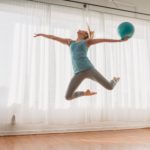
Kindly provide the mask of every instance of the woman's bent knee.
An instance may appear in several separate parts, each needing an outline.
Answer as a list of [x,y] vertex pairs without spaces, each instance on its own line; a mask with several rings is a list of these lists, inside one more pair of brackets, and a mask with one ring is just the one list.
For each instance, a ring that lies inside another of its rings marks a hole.
[[68,95],[65,96],[66,100],[72,100],[72,96]]
[[114,86],[110,84],[110,86],[109,84],[106,88],[109,90],[113,90]]

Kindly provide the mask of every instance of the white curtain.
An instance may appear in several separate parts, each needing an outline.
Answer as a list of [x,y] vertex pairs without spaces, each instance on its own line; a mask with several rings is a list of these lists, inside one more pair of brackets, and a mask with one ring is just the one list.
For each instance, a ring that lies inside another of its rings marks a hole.
[[22,133],[76,131],[114,129],[142,127],[149,127],[150,125],[150,61],[150,22],[147,21],[90,11],[88,15],[91,28],[95,31],[95,38],[109,38],[118,39],[117,30],[117,26],[124,21],[129,21],[133,23],[135,27],[135,33],[133,38],[126,42],[120,43],[103,43],[92,46],[89,50],[89,57],[97,69],[109,80],[116,76],[120,76],[121,80],[117,85],[114,90],[110,91],[107,90],[97,83],[89,80],[85,80],[78,89],[85,90],[89,88],[98,93],[96,96],[88,97],[83,97],[70,101],[65,101],[65,93],[70,80],[73,75],[69,47],[61,44],[57,42],[39,37],[34,39],[33,34],[36,33],[53,34],[62,37],[76,39],[78,29],[86,29],[84,10],[76,8],[66,7],[26,1],[8,0],[1,0],[0,5],[0,95],[0,134],[18,134]]

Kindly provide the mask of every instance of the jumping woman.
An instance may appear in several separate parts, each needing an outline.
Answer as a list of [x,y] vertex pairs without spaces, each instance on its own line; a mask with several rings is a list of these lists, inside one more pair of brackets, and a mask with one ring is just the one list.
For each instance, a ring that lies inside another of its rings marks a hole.
[[77,39],[75,40],[64,38],[58,37],[54,35],[39,34],[35,34],[34,37],[38,37],[40,36],[57,41],[70,47],[72,62],[74,72],[74,76],[72,78],[70,82],[65,96],[67,100],[71,100],[82,96],[91,96],[96,94],[96,92],[93,92],[88,89],[85,91],[76,91],[77,88],[83,80],[87,78],[95,81],[102,85],[105,88],[109,90],[112,90],[120,79],[119,77],[113,77],[113,79],[109,81],[98,71],[96,69],[87,56],[87,53],[90,46],[100,43],[105,42],[122,42],[128,40],[126,39],[122,40],[108,39],[93,39],[94,33],[95,32],[90,31],[89,27],[88,26],[88,31],[82,30],[78,30],[77,35]]

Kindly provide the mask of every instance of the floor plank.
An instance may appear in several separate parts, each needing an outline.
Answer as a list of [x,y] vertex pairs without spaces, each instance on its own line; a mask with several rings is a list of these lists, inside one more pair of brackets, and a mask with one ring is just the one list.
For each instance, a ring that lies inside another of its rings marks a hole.
[[150,150],[150,129],[137,129],[135,130],[130,130],[110,131],[92,132],[72,133],[51,134],[37,135],[15,136],[10,136],[0,137],[0,150]]

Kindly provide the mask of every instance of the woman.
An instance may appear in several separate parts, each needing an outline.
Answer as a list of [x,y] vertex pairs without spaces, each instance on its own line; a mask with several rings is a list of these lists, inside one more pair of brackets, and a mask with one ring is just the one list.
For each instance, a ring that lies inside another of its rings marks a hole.
[[95,93],[97,92],[93,92],[88,89],[85,91],[76,91],[77,88],[84,79],[87,78],[91,79],[99,83],[104,87],[109,90],[112,90],[120,79],[119,77],[115,77],[110,81],[109,81],[98,72],[88,58],[87,55],[88,48],[93,45],[104,42],[120,42],[128,40],[126,39],[122,40],[106,39],[93,39],[94,32],[90,31],[89,27],[88,29],[88,32],[84,30],[78,30],[77,35],[77,39],[75,40],[64,38],[58,37],[53,35],[39,34],[35,34],[34,37],[42,36],[43,37],[54,40],[66,45],[70,46],[72,62],[74,73],[74,75],[69,84],[66,94],[66,99],[69,100],[75,99],[75,98],[83,96],[89,96],[97,94]]

